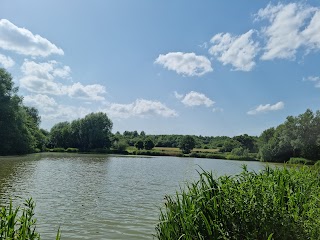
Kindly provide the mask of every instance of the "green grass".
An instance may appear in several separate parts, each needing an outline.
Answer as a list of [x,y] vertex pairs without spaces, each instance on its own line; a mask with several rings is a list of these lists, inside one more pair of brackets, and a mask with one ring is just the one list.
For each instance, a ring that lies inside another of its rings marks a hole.
[[[7,240],[40,240],[40,234],[36,230],[36,219],[34,218],[34,214],[35,204],[31,197],[30,199],[26,200],[22,208],[19,207],[15,208],[12,206],[12,202],[10,202],[9,206],[2,207],[0,211],[0,239]],[[56,240],[60,240],[60,228],[57,233]]]
[[290,168],[272,169],[268,167],[260,173],[248,172],[245,167],[241,174],[234,176],[223,176],[215,179],[211,173],[207,172],[200,173],[200,180],[194,183],[190,183],[173,196],[165,196],[165,207],[161,209],[159,221],[156,227],[156,238],[161,239],[259,239],[275,239],[284,240],[307,239],[320,239],[320,172],[314,168],[304,166],[297,168]]

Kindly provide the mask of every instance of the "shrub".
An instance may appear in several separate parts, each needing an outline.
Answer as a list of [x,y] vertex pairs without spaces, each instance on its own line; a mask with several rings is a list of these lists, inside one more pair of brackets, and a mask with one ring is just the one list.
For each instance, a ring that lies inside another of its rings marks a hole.
[[65,149],[63,148],[54,148],[49,150],[52,152],[65,152]]
[[156,238],[161,239],[184,239],[188,240],[199,239],[279,239],[283,240],[308,239],[319,239],[320,233],[320,177],[319,172],[308,167],[274,169],[268,168],[258,173],[250,172],[244,167],[243,173],[232,177],[224,176],[215,179],[211,173],[207,172],[200,173],[200,180],[187,186],[174,196],[165,196],[165,208],[160,211],[159,222],[156,227]]
[[314,162],[310,160],[303,158],[297,158],[291,157],[289,161],[287,162],[290,164],[300,164],[309,165],[313,165]]
[[79,152],[79,149],[78,148],[68,148],[64,151],[67,152],[75,153]]

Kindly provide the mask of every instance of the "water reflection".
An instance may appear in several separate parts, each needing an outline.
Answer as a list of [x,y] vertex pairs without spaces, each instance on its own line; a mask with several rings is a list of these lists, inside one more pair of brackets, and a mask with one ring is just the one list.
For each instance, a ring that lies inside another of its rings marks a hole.
[[[151,239],[158,216],[160,206],[163,201],[164,194],[173,194],[184,182],[193,180],[198,178],[196,169],[212,170],[216,175],[240,173],[243,162],[235,161],[165,157],[139,158],[98,155],[62,154],[38,154],[25,157],[0,158],[0,203],[8,203],[11,197],[15,204],[21,204],[22,200],[31,196],[36,200],[36,216],[38,220],[38,228],[43,239],[54,239],[57,228],[61,225],[63,239]],[[263,167],[264,163],[254,162],[247,162],[249,169],[257,171]]]

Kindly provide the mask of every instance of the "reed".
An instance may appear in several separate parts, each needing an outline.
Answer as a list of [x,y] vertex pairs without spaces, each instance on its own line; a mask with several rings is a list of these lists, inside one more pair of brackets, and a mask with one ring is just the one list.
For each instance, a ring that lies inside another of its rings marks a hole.
[[159,222],[156,227],[156,238],[161,239],[278,239],[284,240],[305,239],[320,239],[320,172],[310,167],[284,168],[273,169],[269,167],[258,173],[248,171],[244,165],[242,174],[234,176],[223,176],[215,179],[210,172],[199,172],[200,178],[197,182],[190,183],[174,195],[165,197],[165,207],[160,210]]
[[[31,198],[26,200],[22,208],[18,207],[14,208],[11,201],[10,202],[9,206],[5,206],[1,208],[0,215],[0,239],[7,240],[40,240],[40,234],[36,230],[36,220],[34,217],[35,202]],[[60,228],[56,236],[56,240],[60,240]]]

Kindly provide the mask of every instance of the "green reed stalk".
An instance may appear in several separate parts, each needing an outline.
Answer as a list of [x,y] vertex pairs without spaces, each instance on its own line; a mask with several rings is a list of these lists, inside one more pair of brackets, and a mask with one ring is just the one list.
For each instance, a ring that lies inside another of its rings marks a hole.
[[[40,240],[40,234],[36,230],[36,219],[34,218],[34,214],[35,204],[31,197],[25,201],[23,208],[18,207],[14,209],[12,205],[12,200],[8,207],[2,207],[0,211],[0,239],[7,240]],[[59,228],[56,238],[56,240],[60,240],[60,230]],[[17,215],[20,213],[20,216]]]
[[160,210],[159,222],[156,227],[156,238],[161,239],[280,239],[288,240],[301,239],[320,239],[320,172],[309,167],[272,169],[268,167],[258,173],[250,172],[244,167],[243,173],[232,177],[224,176],[215,179],[210,171],[199,173],[200,177],[199,181],[189,184],[174,196],[165,196],[165,207]]

